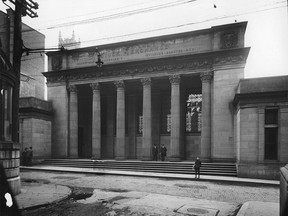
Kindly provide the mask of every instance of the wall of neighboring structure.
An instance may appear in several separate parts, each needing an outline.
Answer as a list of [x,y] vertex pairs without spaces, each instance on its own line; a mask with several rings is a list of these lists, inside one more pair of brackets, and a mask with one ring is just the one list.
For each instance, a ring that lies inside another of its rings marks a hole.
[[[237,131],[236,138],[237,136],[237,152],[238,176],[241,177],[260,178],[269,179],[279,179],[279,169],[288,162],[288,150],[287,146],[288,134],[288,99],[287,101],[288,76],[278,77],[264,78],[241,80],[238,89],[238,93],[234,100],[234,104],[237,104],[237,110],[235,114],[235,118],[237,122],[235,130]],[[277,143],[275,143],[277,150],[277,159],[273,160],[265,158],[265,110],[270,108],[278,109],[278,125],[277,123],[278,134]]]
[[[45,83],[45,78],[42,73],[46,69],[44,68],[45,62],[45,55],[38,53],[31,53],[26,56],[24,52],[21,63],[21,73],[30,77],[26,79],[23,76],[23,81],[21,82],[20,93],[20,97],[27,97],[32,96],[40,99],[44,99]],[[22,26],[22,36],[23,42],[25,47],[32,49],[45,49],[45,36],[39,32],[32,28],[24,24]]]
[[43,120],[45,119],[28,118],[24,118],[20,120],[20,125],[21,137],[20,141],[22,144],[22,149],[28,148],[33,145],[33,159],[37,159],[50,158],[51,156],[51,121]]

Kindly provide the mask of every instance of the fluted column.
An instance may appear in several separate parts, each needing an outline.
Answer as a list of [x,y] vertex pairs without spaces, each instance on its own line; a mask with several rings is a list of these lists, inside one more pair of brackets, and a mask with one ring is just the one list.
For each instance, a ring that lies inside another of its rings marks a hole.
[[180,75],[174,75],[169,77],[169,78],[171,85],[171,127],[170,146],[170,160],[173,161],[180,161]]
[[116,81],[115,84],[117,88],[117,104],[116,123],[116,144],[115,159],[125,159],[125,96],[124,81],[120,80],[122,81]]
[[98,83],[93,83],[89,85],[92,88],[93,92],[93,97],[92,116],[92,157],[96,159],[100,159],[101,157],[101,107],[100,88],[100,84]]
[[152,123],[151,125],[152,118],[151,113],[152,115],[151,100],[151,78],[143,78],[145,79],[141,79],[141,80],[143,87],[143,127],[142,146],[142,159],[145,160],[151,160],[151,156],[152,138]]
[[69,115],[69,142],[68,157],[73,158],[77,158],[78,156],[78,105],[77,92],[77,88],[75,85],[71,85],[67,88],[70,93]]
[[201,123],[202,121],[201,134],[201,155],[202,159],[205,159],[210,160],[211,158],[211,81],[213,77],[213,72],[204,72],[200,74],[200,77],[202,81],[202,118]]

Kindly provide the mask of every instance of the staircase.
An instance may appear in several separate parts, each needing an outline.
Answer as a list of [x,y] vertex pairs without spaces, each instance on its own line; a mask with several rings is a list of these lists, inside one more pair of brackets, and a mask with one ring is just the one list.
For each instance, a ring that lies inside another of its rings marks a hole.
[[[64,167],[87,168],[103,169],[112,170],[130,171],[141,172],[169,173],[182,174],[194,174],[194,169],[192,169],[194,162],[180,162],[142,161],[126,161],[104,160],[98,160],[94,161],[89,159],[46,159],[39,165],[52,166]],[[236,165],[233,163],[202,163],[201,171],[201,175],[205,175],[224,176],[236,177],[237,175]]]

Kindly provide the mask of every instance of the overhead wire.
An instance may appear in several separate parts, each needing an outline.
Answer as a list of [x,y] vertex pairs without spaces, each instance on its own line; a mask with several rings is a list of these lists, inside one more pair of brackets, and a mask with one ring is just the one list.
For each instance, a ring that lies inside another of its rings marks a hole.
[[[173,26],[166,27],[149,30],[145,31],[132,33],[128,34],[115,36],[109,37],[100,38],[91,40],[81,41],[81,43],[82,45],[86,43],[87,44],[93,42],[112,39],[121,38],[137,35],[145,33],[149,33],[154,32],[161,31],[169,29],[180,28],[186,26],[203,23],[208,22],[214,20],[225,19],[227,18],[239,16],[247,14],[256,13],[269,10],[273,10],[279,8],[286,7],[286,4],[285,6],[281,6],[271,7],[270,8],[254,10],[250,11],[246,11],[231,15],[226,15],[214,18],[204,20],[196,22],[192,22],[184,24]],[[267,4],[272,6],[286,2],[287,1],[281,1],[271,4]],[[263,5],[263,6],[257,8],[262,8],[267,6],[267,5]],[[34,31],[34,29],[33,29],[29,31]]]

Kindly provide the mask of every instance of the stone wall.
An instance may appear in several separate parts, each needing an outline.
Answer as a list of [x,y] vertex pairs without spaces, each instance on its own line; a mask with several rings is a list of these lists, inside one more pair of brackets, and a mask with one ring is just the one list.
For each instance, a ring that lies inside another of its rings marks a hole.
[[26,148],[33,147],[33,159],[36,159],[51,158],[51,121],[47,120],[32,118],[22,118],[20,121],[20,134],[22,146],[21,145],[22,151]]
[[234,139],[234,121],[232,101],[236,92],[236,88],[238,84],[240,79],[244,77],[244,68],[228,68],[227,69],[221,68],[214,70],[214,78],[212,101],[212,142],[212,160],[216,161],[219,160],[224,161],[222,160],[235,161],[236,159],[236,155]]
[[19,105],[20,118],[19,125],[19,138],[21,145],[21,152],[26,148],[33,147],[33,159],[51,158],[51,149],[52,127],[52,104],[46,101],[37,98],[31,97],[26,98],[20,98]]

